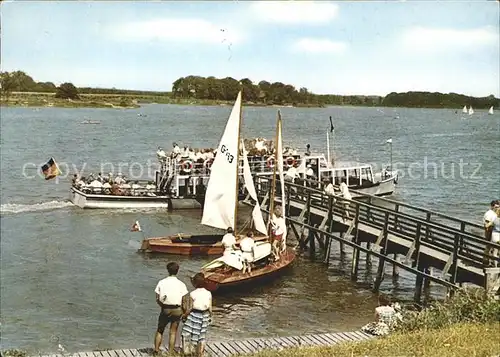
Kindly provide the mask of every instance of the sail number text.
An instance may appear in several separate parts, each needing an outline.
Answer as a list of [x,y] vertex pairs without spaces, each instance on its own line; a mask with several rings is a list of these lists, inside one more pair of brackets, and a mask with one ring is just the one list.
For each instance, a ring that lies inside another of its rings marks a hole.
[[234,157],[233,155],[229,153],[229,151],[224,144],[223,146],[222,144],[220,152],[224,155],[229,163],[232,163],[234,159]]

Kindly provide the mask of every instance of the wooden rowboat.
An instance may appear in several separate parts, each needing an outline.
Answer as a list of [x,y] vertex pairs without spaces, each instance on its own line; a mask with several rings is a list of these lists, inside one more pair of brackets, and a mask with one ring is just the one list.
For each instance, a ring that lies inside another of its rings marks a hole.
[[204,271],[202,270],[205,276],[205,288],[213,293],[217,294],[249,287],[254,286],[275,278],[283,273],[292,266],[296,256],[295,250],[289,247],[281,254],[279,262],[269,262],[265,260],[253,267],[251,273],[246,273],[244,274],[240,271],[233,270],[227,271],[223,268],[218,268],[214,270]]
[[[223,234],[213,235],[188,235],[178,234],[173,236],[163,237],[154,237],[144,239],[138,252],[149,253],[156,253],[178,255],[222,255],[224,250],[222,243]],[[258,241],[268,240],[267,236],[256,236],[253,240]],[[241,239],[245,236],[237,236],[237,245]]]

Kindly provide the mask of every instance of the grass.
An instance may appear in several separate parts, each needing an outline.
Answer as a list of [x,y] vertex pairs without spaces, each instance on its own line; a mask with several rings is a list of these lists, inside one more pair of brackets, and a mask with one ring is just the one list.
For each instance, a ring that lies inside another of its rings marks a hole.
[[250,356],[255,357],[317,357],[324,356],[353,357],[357,356],[370,357],[386,357],[390,356],[407,357],[413,356],[426,357],[487,357],[500,356],[500,301],[486,295],[482,289],[471,289],[458,292],[451,298],[445,301],[435,301],[428,307],[420,311],[402,309],[403,322],[397,327],[397,331],[388,336],[375,338],[371,340],[354,343],[348,343],[327,347],[298,348],[280,351],[264,351]]
[[423,357],[491,357],[500,355],[500,324],[460,324],[437,330],[431,329],[424,329],[408,333],[400,332],[381,338],[355,343],[348,343],[327,347],[299,348],[276,351],[269,350],[246,356],[259,357],[376,357],[387,357],[391,356],[406,357],[414,356]]

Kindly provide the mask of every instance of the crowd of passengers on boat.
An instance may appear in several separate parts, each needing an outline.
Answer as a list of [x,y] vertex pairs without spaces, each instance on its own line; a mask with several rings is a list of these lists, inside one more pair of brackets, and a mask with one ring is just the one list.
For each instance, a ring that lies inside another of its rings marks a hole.
[[128,180],[126,176],[119,173],[116,177],[111,173],[103,176],[100,172],[96,177],[92,173],[85,177],[86,176],[79,177],[76,173],[73,177],[72,182],[72,186],[86,193],[118,195],[139,196],[148,196],[152,197],[156,196],[156,186],[154,181],[140,182],[137,180]]
[[[198,175],[209,174],[209,170],[217,153],[217,149],[210,148],[202,149],[194,149],[187,145],[182,149],[178,144],[174,142],[172,151],[168,154],[160,147],[158,147],[157,156],[165,171],[171,163],[175,164],[177,171],[182,175],[187,175],[194,174]],[[250,140],[244,140],[244,144],[249,160],[250,165],[253,172],[261,172],[274,166],[274,158],[275,148],[273,142],[262,138],[257,138]],[[286,146],[282,154],[286,157],[286,166],[293,166],[296,162],[296,157],[299,155],[297,150]]]

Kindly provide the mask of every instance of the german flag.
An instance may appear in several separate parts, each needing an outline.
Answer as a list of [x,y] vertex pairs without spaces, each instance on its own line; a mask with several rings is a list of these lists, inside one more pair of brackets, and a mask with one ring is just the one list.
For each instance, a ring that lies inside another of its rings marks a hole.
[[58,167],[54,159],[50,157],[50,160],[45,164],[41,167],[42,172],[45,176],[45,180],[49,180],[61,174],[61,172]]

